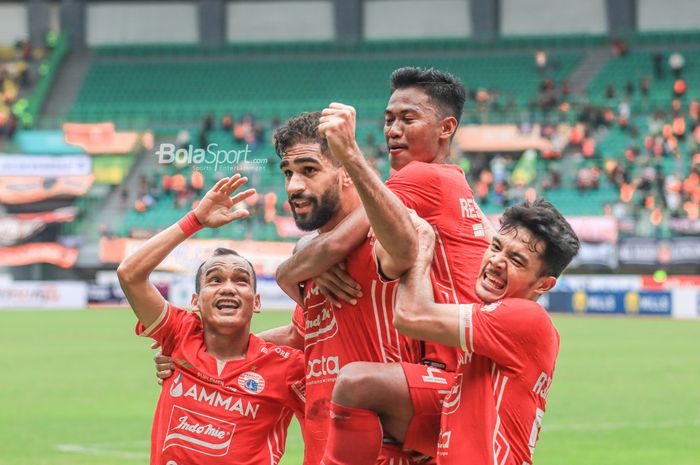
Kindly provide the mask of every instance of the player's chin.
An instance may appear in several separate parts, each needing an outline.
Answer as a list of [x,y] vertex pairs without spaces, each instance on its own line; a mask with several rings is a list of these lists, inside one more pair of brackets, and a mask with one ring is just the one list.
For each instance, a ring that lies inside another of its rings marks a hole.
[[494,302],[503,298],[506,293],[506,286],[503,287],[503,289],[498,289],[485,283],[483,279],[479,279],[476,284],[475,289],[477,296],[481,301],[485,303],[489,303]]

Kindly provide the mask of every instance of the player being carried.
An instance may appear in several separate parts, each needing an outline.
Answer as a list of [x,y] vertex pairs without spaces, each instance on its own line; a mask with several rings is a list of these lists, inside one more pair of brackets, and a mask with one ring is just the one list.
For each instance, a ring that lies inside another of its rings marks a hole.
[[175,362],[174,375],[163,384],[154,418],[151,441],[151,465],[181,464],[276,465],[284,451],[287,428],[294,412],[303,421],[303,392],[304,368],[303,355],[300,351],[267,343],[250,333],[251,314],[260,311],[260,297],[256,290],[256,275],[251,263],[231,249],[219,249],[196,270],[196,292],[192,296],[192,312],[177,308],[168,303],[149,280],[150,273],[180,244],[202,227],[218,227],[249,215],[246,210],[230,211],[234,205],[255,193],[252,189],[230,196],[248,181],[237,174],[230,178],[223,178],[208,192],[196,208],[176,224],[159,233],[124,260],[117,270],[120,283],[138,320],[136,334],[156,339]]
[[[282,159],[288,195],[297,226],[307,230],[319,229],[320,233],[278,268],[277,276],[280,286],[303,305],[295,313],[296,324],[266,332],[264,337],[290,344],[301,339],[307,348],[307,387],[320,393],[317,397],[308,392],[306,428],[316,432],[315,441],[307,445],[314,460],[321,458],[327,437],[331,390],[339,369],[348,362],[361,360],[389,362],[408,359],[398,348],[400,339],[390,322],[396,283],[387,278],[397,278],[414,263],[417,243],[395,241],[391,251],[399,259],[379,270],[373,252],[373,240],[367,238],[369,223],[350,178],[328,151],[326,141],[316,132],[319,121],[317,115],[314,120],[290,122],[277,132],[276,139]],[[400,68],[391,75],[391,97],[386,108],[384,132],[394,172],[387,184],[403,202],[436,227],[441,258],[434,263],[436,291],[444,301],[456,303],[475,299],[474,284],[482,254],[488,244],[489,225],[474,202],[473,195],[460,168],[446,163],[465,99],[464,87],[452,75],[431,69]],[[434,404],[438,409],[441,398],[449,389],[443,378],[430,389],[412,389],[409,401],[374,393],[388,410],[381,415],[383,431],[407,447],[434,455],[438,432],[439,412],[429,417],[417,417],[412,402]],[[454,370],[458,361],[453,350],[428,343],[412,347],[410,360],[424,365],[412,364],[413,370],[426,376],[444,369]],[[382,376],[407,392],[406,378],[401,365],[390,365],[391,369],[382,371]],[[169,376],[167,360],[160,358],[160,377]],[[371,171],[364,177],[368,183],[381,183]],[[357,371],[359,381],[364,373]]]
[[[325,111],[321,126],[334,157],[341,161],[356,185],[377,237],[375,249],[380,268],[396,259],[387,244],[420,241],[415,267],[401,279],[395,307],[395,326],[406,336],[454,347],[460,363],[454,381],[442,376],[424,376],[402,363],[409,385],[442,383],[452,386],[442,405],[440,435],[436,447],[439,464],[531,464],[559,347],[559,336],[545,310],[535,300],[555,285],[558,276],[578,252],[579,242],[570,225],[550,203],[543,200],[511,207],[504,213],[499,231],[484,254],[475,284],[477,299],[459,304],[436,303],[431,277],[436,241],[435,228],[415,215],[409,226],[409,212],[398,203],[394,194],[382,184],[364,181],[368,164],[354,146],[355,111],[350,107],[336,103]],[[378,417],[387,410],[376,399],[390,395],[399,403],[409,401],[408,394],[401,384],[381,375],[392,366],[384,364],[354,363],[340,370],[332,401],[353,414],[331,421],[330,437],[322,463],[326,465],[372,465],[376,456],[376,444],[383,432],[376,428]],[[434,405],[412,403],[414,407],[429,411]],[[395,224],[391,235],[384,234],[387,222]],[[350,381],[343,380],[348,372]]]

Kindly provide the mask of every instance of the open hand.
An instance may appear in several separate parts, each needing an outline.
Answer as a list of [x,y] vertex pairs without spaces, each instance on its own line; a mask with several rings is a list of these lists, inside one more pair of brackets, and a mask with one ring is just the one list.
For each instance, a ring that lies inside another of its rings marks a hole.
[[209,190],[194,210],[194,213],[201,224],[211,228],[216,228],[242,218],[249,216],[248,210],[242,209],[230,211],[236,204],[250,197],[255,193],[255,189],[249,189],[239,193],[231,197],[232,194],[246,183],[249,180],[237,173],[233,177],[220,179],[213,188]]

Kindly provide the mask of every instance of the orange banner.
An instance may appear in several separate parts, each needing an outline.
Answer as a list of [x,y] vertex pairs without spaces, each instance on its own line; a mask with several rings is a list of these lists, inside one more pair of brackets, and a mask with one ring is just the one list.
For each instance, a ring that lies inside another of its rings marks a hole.
[[75,263],[78,256],[78,250],[74,248],[68,248],[56,243],[31,243],[12,247],[0,248],[0,266],[20,266],[38,263],[49,263],[64,268],[71,268]]
[[117,132],[113,122],[106,122],[102,123],[64,123],[63,128],[66,143],[79,146],[88,154],[122,154],[129,153],[134,149],[139,137],[139,133],[135,132]]
[[542,151],[552,149],[552,142],[547,139],[540,136],[540,129],[539,125],[534,125],[529,133],[523,133],[519,131],[518,126],[514,125],[472,125],[468,126],[462,126],[457,130],[456,137],[457,142],[461,150],[465,152],[517,152],[529,149],[536,149]]
[[[273,275],[278,265],[292,254],[294,243],[280,242],[248,241],[241,241],[210,239],[190,239],[179,246],[165,259],[157,269],[161,271],[186,272],[192,272],[204,261],[211,256],[214,250],[219,247],[230,248],[251,261],[257,273],[265,275]],[[142,246],[145,240],[122,238],[107,239],[103,238],[100,242],[99,258],[104,263],[119,263],[127,256]]]
[[86,194],[89,190],[93,183],[94,179],[93,175],[75,176],[55,178],[31,177],[0,177],[0,203],[11,204],[15,205],[42,201],[46,199],[61,196],[78,197]]

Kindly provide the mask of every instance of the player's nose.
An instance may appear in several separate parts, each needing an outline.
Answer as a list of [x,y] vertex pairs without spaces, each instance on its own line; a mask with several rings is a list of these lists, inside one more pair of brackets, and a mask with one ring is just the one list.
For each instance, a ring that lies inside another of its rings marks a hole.
[[294,173],[290,178],[287,184],[287,193],[290,197],[293,194],[300,193],[304,191],[306,187],[305,183],[300,175]]

